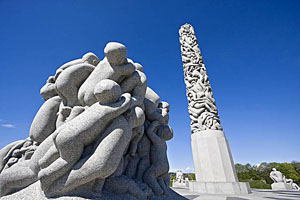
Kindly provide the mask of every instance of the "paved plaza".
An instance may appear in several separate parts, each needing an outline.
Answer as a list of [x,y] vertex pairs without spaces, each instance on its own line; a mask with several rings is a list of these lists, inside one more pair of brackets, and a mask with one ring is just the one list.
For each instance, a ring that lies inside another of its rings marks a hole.
[[176,192],[188,199],[195,200],[300,200],[300,191],[274,191],[266,189],[251,189],[252,193],[244,195],[220,195],[206,194],[202,194],[194,192],[190,192],[188,188],[184,188],[175,187],[171,188]]

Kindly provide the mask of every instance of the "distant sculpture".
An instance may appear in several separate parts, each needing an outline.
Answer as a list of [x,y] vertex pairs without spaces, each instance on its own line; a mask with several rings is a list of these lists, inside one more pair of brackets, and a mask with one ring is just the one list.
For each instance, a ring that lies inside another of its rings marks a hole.
[[286,183],[286,179],[284,175],[279,171],[275,170],[277,169],[275,168],[274,167],[270,173],[270,178],[276,183],[282,182]]
[[300,190],[299,186],[295,183],[294,183],[292,179],[286,179],[286,178],[281,172],[276,170],[274,167],[270,173],[270,177],[274,182],[275,183],[271,184],[272,190]]
[[185,181],[184,180],[182,170],[177,170],[176,175],[176,182],[180,183]]
[[173,199],[169,187],[169,166],[166,152],[167,148],[166,142],[173,137],[173,130],[168,126],[169,116],[169,103],[161,102],[159,97],[151,88],[147,87],[147,80],[141,65],[127,58],[127,50],[124,45],[114,42],[109,42],[104,49],[105,57],[101,62],[94,53],[87,53],[80,59],[68,62],[60,67],[54,76],[50,76],[40,92],[45,101],[35,116],[30,129],[29,138],[9,144],[0,151],[0,197],[15,193],[19,190],[39,181],[41,189],[46,197],[53,197],[70,195],[81,196],[103,193],[111,199],[113,194],[128,195],[138,199],[145,199],[155,196],[165,195],[164,198]]
[[191,129],[192,133],[193,133],[205,130],[222,130],[218,113],[212,91],[211,86],[207,74],[206,70],[197,40],[193,27],[189,24],[184,24],[179,31],[180,36],[181,52],[183,65],[184,75],[184,79],[186,86],[186,93],[188,101],[188,110],[190,115],[191,121]]
[[179,169],[179,171],[178,169],[176,173],[176,177],[177,178],[173,179],[173,187],[182,187],[184,188],[189,187],[189,181],[188,177],[184,178],[183,171]]
[[292,189],[298,191],[300,191],[300,187],[295,183],[294,184],[293,179],[286,179],[286,183],[287,183],[292,186]]

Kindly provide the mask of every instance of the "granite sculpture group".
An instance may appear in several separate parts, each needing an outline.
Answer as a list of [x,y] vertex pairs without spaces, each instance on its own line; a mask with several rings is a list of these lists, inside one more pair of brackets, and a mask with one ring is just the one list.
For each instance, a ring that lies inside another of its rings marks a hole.
[[300,191],[300,187],[297,184],[293,182],[293,179],[286,179],[286,178],[281,172],[276,170],[274,167],[270,173],[270,178],[275,182],[271,184],[272,190],[293,190]]
[[182,170],[177,170],[176,175],[176,179],[173,179],[173,185],[171,186],[176,187],[188,187],[189,185],[189,180],[187,176],[184,180],[184,176]]
[[94,53],[87,53],[80,59],[74,60],[63,65],[57,70],[55,75],[49,77],[46,83],[41,89],[40,93],[45,101],[37,113],[31,125],[29,138],[9,144],[0,151],[0,197],[13,193],[36,182],[40,182],[40,187],[46,197],[57,197],[65,195],[88,196],[105,192],[115,194],[126,194],[138,199],[145,199],[155,196],[166,195],[169,190],[169,166],[166,152],[167,148],[166,142],[173,137],[173,130],[168,126],[169,116],[169,104],[160,100],[159,96],[147,85],[147,79],[140,64],[128,59],[126,47],[120,43],[109,42],[104,49],[105,57],[101,62]]

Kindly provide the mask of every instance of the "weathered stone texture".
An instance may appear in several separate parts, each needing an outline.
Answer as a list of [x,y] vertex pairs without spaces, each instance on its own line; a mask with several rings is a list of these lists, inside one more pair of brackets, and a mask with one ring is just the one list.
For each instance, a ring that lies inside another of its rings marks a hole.
[[51,198],[66,199],[70,196],[75,196],[74,199],[133,199],[184,199],[169,189],[169,178],[168,174],[169,166],[166,152],[167,146],[165,142],[173,137],[173,130],[168,126],[169,114],[169,104],[165,102],[160,102],[160,98],[151,88],[147,87],[147,79],[143,71],[142,65],[127,58],[127,50],[124,45],[116,42],[109,42],[104,49],[105,57],[100,61],[97,56],[92,53],[87,53],[81,58],[67,63],[58,68],[55,75],[49,77],[46,84],[40,91],[42,96],[45,101],[33,120],[30,131],[30,138],[10,144],[0,151],[0,195],[5,199],[30,199],[34,198],[43,199]]
[[212,89],[208,78],[207,73],[193,27],[189,24],[186,24],[181,27],[179,31],[184,75],[184,79],[186,86],[186,91],[188,102],[188,109],[191,120],[191,142],[196,178],[196,182],[189,182],[189,186],[190,190],[202,193],[224,194],[235,194],[250,193],[249,183],[240,183],[237,176],[234,165],[229,145],[221,126],[215,101],[213,97]]
[[189,24],[186,24],[180,27],[179,33],[180,37],[179,38],[181,46],[181,51],[183,66],[184,75],[184,79],[186,86],[186,93],[188,101],[188,110],[190,115],[191,121],[191,129],[192,133],[204,130],[222,130],[215,101],[213,97],[212,89],[208,78],[206,70],[197,40],[193,27]]

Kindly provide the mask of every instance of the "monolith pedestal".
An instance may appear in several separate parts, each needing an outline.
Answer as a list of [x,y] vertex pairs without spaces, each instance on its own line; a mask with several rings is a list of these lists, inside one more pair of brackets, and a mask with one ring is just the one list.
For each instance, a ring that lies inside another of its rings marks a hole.
[[210,84],[195,33],[193,27],[188,24],[184,24],[179,31],[180,36],[181,50],[186,88],[186,92],[188,101],[188,108],[191,120],[191,143],[193,155],[196,178],[194,182],[190,181],[189,186],[190,190],[202,193],[217,194],[246,194],[250,193],[250,188],[248,183],[240,182],[238,180],[229,145],[221,126],[215,101],[213,97],[212,89]]
[[201,193],[224,194],[242,194],[249,193],[249,187],[248,183],[238,182],[238,180],[233,161],[229,145],[227,140],[224,135],[223,131],[217,130],[206,130],[201,132],[196,133],[191,135],[192,150],[193,154],[195,171],[196,175],[196,182],[190,182],[190,191],[196,191]]

